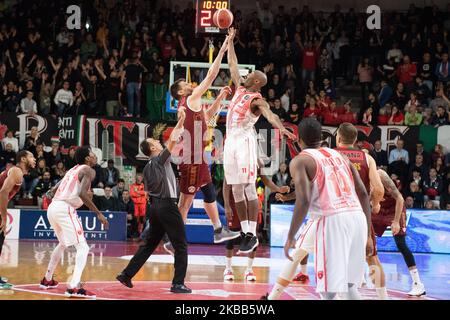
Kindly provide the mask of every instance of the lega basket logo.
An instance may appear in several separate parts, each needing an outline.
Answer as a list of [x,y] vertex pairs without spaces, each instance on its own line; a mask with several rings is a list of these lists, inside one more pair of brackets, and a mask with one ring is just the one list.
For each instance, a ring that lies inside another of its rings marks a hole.
[[195,186],[191,186],[188,188],[188,192],[190,193],[194,193],[196,190]]
[[82,235],[83,232],[80,230],[78,232],[79,235]]
[[321,279],[323,278],[323,271],[319,271],[317,275],[318,278]]

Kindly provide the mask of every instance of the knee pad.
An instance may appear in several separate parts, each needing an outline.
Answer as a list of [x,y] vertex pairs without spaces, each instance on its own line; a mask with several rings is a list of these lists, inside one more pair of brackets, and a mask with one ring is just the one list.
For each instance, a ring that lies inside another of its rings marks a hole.
[[216,192],[214,184],[212,182],[200,188],[204,196],[204,202],[207,203],[214,203],[216,200]]
[[235,202],[236,203],[242,202],[245,201],[245,185],[239,184],[235,185],[232,185],[232,191]]
[[247,184],[245,188],[245,194],[248,201],[251,201],[258,200],[258,197],[255,184]]

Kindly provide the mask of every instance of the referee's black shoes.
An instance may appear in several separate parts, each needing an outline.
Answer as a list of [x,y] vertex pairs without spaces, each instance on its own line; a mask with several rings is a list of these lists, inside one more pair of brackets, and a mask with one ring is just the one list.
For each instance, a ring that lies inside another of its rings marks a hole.
[[170,290],[173,293],[178,293],[182,294],[192,293],[192,290],[187,287],[183,284],[173,284]]
[[117,280],[125,286],[129,288],[133,288],[133,285],[130,278],[126,275],[124,273],[120,273],[116,278]]

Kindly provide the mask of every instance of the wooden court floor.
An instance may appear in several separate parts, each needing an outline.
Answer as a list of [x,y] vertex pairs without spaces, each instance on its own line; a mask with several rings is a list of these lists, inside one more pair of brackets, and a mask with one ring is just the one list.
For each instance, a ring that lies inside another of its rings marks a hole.
[[[159,248],[132,281],[136,286],[132,289],[126,288],[115,280],[116,275],[125,267],[137,248],[137,244],[132,242],[122,243],[110,243],[89,242],[90,252],[82,279],[87,289],[96,293],[98,299],[168,300],[185,299],[204,300],[211,299],[218,300],[222,299],[257,300],[270,289],[285,261],[281,248],[260,247],[254,265],[254,271],[257,277],[256,283],[245,282],[243,278],[246,264],[246,257],[234,258],[235,281],[224,283],[223,278],[225,249],[223,245],[189,245],[189,263],[186,284],[193,289],[193,295],[174,295],[169,292],[173,272],[172,257]],[[66,251],[55,273],[55,279],[60,282],[59,288],[52,290],[40,290],[38,284],[43,277],[52,251],[57,243],[53,241],[6,241],[0,261],[0,275],[9,279],[9,282],[15,285],[12,290],[0,290],[0,300],[57,300],[64,299],[65,283],[70,281],[75,259],[75,251],[70,249]],[[408,278],[394,270],[387,268],[388,281],[391,285],[390,296],[394,299],[410,299],[403,292],[409,290]],[[307,285],[292,285],[281,298],[285,300],[309,300],[318,298],[314,286],[314,278]],[[375,299],[374,289],[365,289],[361,291],[365,299]],[[314,277],[313,262],[309,262],[308,271],[312,279]],[[439,296],[440,291],[436,290],[438,299],[446,296]],[[422,299],[430,299],[435,297],[429,296]]]

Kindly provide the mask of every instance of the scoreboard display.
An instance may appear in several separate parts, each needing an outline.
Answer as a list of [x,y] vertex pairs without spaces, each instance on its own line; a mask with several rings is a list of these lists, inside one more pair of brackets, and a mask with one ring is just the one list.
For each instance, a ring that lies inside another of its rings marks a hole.
[[220,9],[230,9],[230,0],[196,0],[196,33],[209,33],[224,34],[228,31],[224,29],[222,30],[215,26],[213,22],[213,17],[215,12]]

